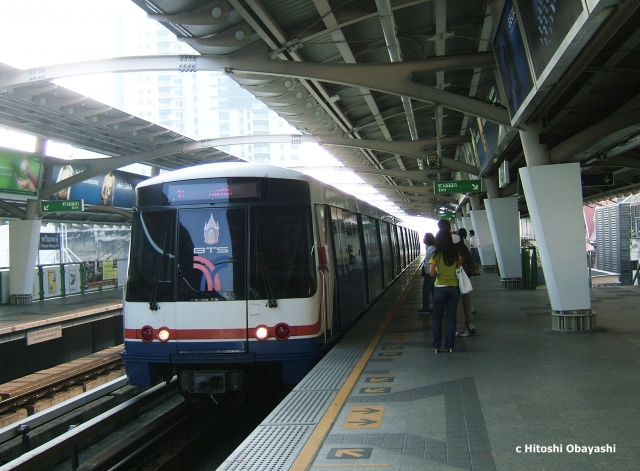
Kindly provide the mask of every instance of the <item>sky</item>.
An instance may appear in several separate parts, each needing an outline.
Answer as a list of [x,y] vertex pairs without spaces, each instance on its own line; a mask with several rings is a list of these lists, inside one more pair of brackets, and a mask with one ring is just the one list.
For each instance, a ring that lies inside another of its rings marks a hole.
[[[111,26],[114,22],[116,15],[138,15],[144,20],[146,15],[130,0],[25,0],[18,1],[0,0],[3,13],[0,17],[0,62],[22,69],[36,66],[56,64],[114,57],[118,55],[116,33]],[[92,75],[60,80],[55,82],[108,104],[114,103],[107,76]],[[24,151],[34,151],[30,139],[0,128],[0,145],[14,147]],[[436,232],[436,220],[410,217],[395,213],[411,227],[421,232]],[[363,185],[351,185],[342,189],[374,204],[378,200],[387,200],[382,196]],[[364,183],[357,175],[331,172],[320,176],[316,170],[312,176],[333,184],[343,181],[350,183]],[[309,152],[318,152],[318,161],[334,161],[327,157],[326,151],[317,147]],[[384,210],[391,212],[385,205]]]

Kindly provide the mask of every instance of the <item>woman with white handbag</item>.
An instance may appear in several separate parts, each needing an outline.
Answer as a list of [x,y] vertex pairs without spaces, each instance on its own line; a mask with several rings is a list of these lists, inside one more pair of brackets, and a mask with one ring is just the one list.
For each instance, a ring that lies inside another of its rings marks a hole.
[[454,246],[451,231],[441,229],[436,235],[436,249],[429,261],[430,275],[435,277],[432,323],[432,345],[434,352],[439,354],[442,340],[442,320],[446,313],[446,326],[445,349],[452,354],[454,348],[456,328],[456,313],[460,292],[456,269],[462,265],[462,258]]

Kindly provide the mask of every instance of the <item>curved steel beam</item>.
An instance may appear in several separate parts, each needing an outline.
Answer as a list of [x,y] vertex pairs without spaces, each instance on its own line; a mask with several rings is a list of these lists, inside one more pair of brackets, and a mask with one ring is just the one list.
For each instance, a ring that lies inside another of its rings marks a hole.
[[468,114],[475,115],[500,124],[511,125],[507,109],[465,96],[416,83],[411,80],[411,75],[416,72],[464,69],[495,66],[495,60],[492,53],[481,53],[470,55],[442,57],[421,61],[378,64],[336,64],[297,62],[270,59],[261,48],[250,47],[246,50],[227,56],[139,56],[39,67],[0,74],[0,90],[71,76],[101,73],[153,71],[166,70],[188,72],[222,70],[228,73],[240,72],[244,73],[283,76],[323,81],[350,86],[358,86],[382,92],[437,104]]

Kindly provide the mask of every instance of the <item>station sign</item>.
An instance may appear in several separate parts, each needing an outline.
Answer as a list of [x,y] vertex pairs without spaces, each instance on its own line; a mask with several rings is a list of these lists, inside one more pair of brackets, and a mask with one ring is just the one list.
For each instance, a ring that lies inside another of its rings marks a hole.
[[582,174],[581,176],[582,186],[614,186],[614,173],[603,173],[601,174]]
[[460,180],[458,181],[437,181],[433,183],[434,187],[434,194],[453,193],[461,193],[482,192],[482,184],[481,180]]
[[451,219],[455,218],[455,213],[448,212],[446,213],[440,213],[436,214],[436,218],[439,219]]
[[41,213],[67,212],[77,212],[84,211],[84,199],[78,200],[63,200],[45,201],[41,201]]

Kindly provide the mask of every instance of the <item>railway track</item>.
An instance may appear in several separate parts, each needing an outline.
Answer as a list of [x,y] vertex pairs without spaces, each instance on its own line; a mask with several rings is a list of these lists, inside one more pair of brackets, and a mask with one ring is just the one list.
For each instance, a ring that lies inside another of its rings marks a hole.
[[21,420],[27,417],[105,383],[123,374],[122,362],[120,356],[120,352],[123,347],[119,345],[77,360],[29,375],[4,384],[0,384],[0,428]]
[[95,357],[55,369],[57,374],[47,371],[0,386],[3,396],[0,406],[5,410],[27,410],[32,412],[0,430],[0,471],[19,470],[39,471],[98,470],[169,470],[198,469],[195,462],[204,460],[208,463],[199,469],[215,469],[285,396],[285,391],[268,392],[263,389],[255,389],[245,404],[217,405],[213,402],[187,402],[179,395],[175,381],[169,385],[162,384],[145,391],[129,386],[124,376],[63,401],[71,389],[104,382],[101,378],[119,371],[119,355],[112,352],[101,352]]

